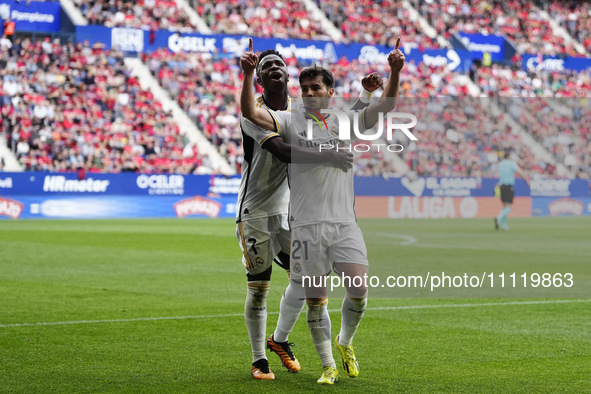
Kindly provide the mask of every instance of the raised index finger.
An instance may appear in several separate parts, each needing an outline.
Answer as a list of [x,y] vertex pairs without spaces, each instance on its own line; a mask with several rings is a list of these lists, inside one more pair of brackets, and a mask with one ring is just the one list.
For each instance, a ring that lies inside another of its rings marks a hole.
[[253,40],[251,36],[249,39],[249,52],[253,52]]
[[400,37],[398,37],[395,45],[395,49],[398,50],[400,45],[400,41],[401,41]]

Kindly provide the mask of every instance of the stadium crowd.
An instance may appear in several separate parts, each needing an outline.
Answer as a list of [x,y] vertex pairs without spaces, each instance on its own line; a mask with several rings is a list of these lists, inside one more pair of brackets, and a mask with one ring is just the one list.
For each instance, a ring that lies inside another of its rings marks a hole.
[[117,50],[105,51],[99,46],[90,47],[88,43],[60,44],[58,39],[52,42],[48,39],[34,42],[27,38],[16,40],[11,48],[2,50],[0,61],[1,131],[5,132],[10,145],[14,146],[18,160],[29,170],[62,172],[67,171],[112,172],[128,171],[182,173],[207,170],[208,158],[199,156],[197,150],[181,134],[171,115],[165,112],[152,93],[141,89],[136,78],[131,77],[123,62],[123,53]]
[[74,0],[84,16],[88,19],[89,23],[103,25],[107,27],[125,27],[136,28],[146,30],[155,30],[160,29],[183,32],[193,32],[197,31],[196,27],[192,25],[186,12],[179,8],[174,0],[142,0],[136,1],[112,0]]
[[[226,1],[200,0],[196,3],[196,11],[214,33],[233,34],[246,34],[259,37],[294,38],[305,39],[331,39],[323,30],[319,21],[313,18],[307,11],[303,2],[299,0],[281,1],[266,0],[246,1],[224,0]],[[103,25],[107,27],[129,27],[150,30],[160,29],[188,33],[198,31],[185,11],[180,8],[174,0],[142,0],[133,2],[122,0],[74,0],[89,23]]]
[[[241,84],[241,70],[236,59],[185,52],[173,53],[163,48],[143,57],[149,68],[163,87],[167,89],[226,159],[233,165],[239,166],[242,153],[242,141],[238,117],[239,109],[237,97]],[[429,67],[423,64],[418,65],[409,61],[403,70],[401,81],[401,96],[410,97],[433,97],[441,95],[463,96],[468,94],[467,87],[457,82],[458,74],[443,67]],[[374,67],[357,61],[349,61],[342,57],[336,64],[330,66],[336,81],[335,94],[340,97],[357,97],[362,89],[360,79],[375,70],[385,76],[388,67],[378,65]],[[286,59],[290,76],[289,93],[292,97],[299,97],[299,87],[298,78],[300,65],[294,57]],[[358,173],[368,173],[363,161],[359,163]],[[259,94],[263,93],[261,87],[255,84]],[[373,166],[376,173],[381,170]]]
[[555,1],[550,4],[548,11],[551,17],[558,22],[561,26],[567,30],[570,35],[581,43],[588,52],[591,51],[591,6],[588,2],[582,1]]
[[506,98],[501,100],[504,110],[514,118],[531,135],[556,158],[557,162],[561,163],[579,178],[589,178],[591,174],[591,122],[589,118],[591,107],[588,99],[574,98],[553,99],[531,98]]
[[[497,153],[513,146],[522,165],[535,172],[553,174],[556,170],[550,163],[536,162],[531,151],[521,143],[520,138],[503,128],[492,127],[501,123],[498,118],[487,114],[479,100],[462,99],[455,102],[454,106],[441,112],[442,119],[436,118],[424,120],[417,127],[420,142],[411,144],[400,156],[420,175],[447,176],[491,176],[496,170]],[[232,164],[239,166],[242,152],[242,143],[238,117],[239,109],[237,98],[241,81],[241,72],[236,59],[218,58],[197,53],[172,53],[164,48],[147,55],[145,60],[162,85],[169,90],[209,139]],[[442,96],[463,97],[469,96],[467,87],[460,82],[458,73],[450,71],[443,67],[429,67],[424,64],[415,65],[411,60],[402,71],[400,96],[406,98],[399,103],[402,112],[414,113],[419,108],[427,109],[429,98]],[[357,97],[361,89],[360,79],[364,76],[375,71],[387,77],[386,68],[379,65],[373,66],[343,59],[330,66],[335,76],[335,94],[340,97]],[[355,174],[362,175],[395,174],[393,159],[387,151],[359,154],[355,162]],[[294,59],[286,59],[290,76],[289,89],[291,97],[299,96],[298,72],[300,64]],[[449,115],[454,111],[465,114],[461,123]],[[260,86],[255,85],[260,95]],[[423,113],[437,113],[430,110]],[[440,144],[433,141],[446,142]]]
[[197,11],[214,33],[245,34],[260,37],[310,39],[331,39],[324,31],[320,22],[312,17],[301,0],[278,1],[270,0],[227,1],[200,0],[197,6]]
[[[124,171],[190,173],[202,166],[198,171],[209,171],[209,158],[199,156],[195,147],[187,143],[169,114],[164,112],[150,92],[141,90],[136,78],[130,77],[122,62],[123,54],[116,50],[106,51],[83,44],[61,44],[47,40],[36,42],[16,40],[14,48],[4,50],[5,67],[2,72],[2,128],[13,141],[18,158],[28,169],[66,171],[83,168],[89,171],[119,172]],[[479,100],[469,99],[468,88],[460,83],[459,74],[442,67],[430,67],[410,61],[401,75],[400,110],[413,113],[419,108],[424,115],[416,128],[420,141],[411,143],[399,156],[420,176],[493,176],[500,151],[512,146],[522,167],[537,173],[554,175],[556,170],[552,164],[536,160],[531,152],[501,119],[511,115],[561,163],[581,177],[588,173],[591,160],[589,126],[586,121],[587,108],[571,108],[569,116],[557,117],[546,107],[535,107],[546,101],[521,101],[507,108],[507,114],[492,115]],[[236,59],[186,52],[175,54],[163,48],[144,56],[149,68],[227,160],[239,170],[242,158],[242,142],[238,118],[239,109],[237,98],[242,75]],[[494,66],[479,69],[477,81],[483,92],[492,97],[585,97],[591,87],[590,74],[527,72]],[[374,71],[384,74],[387,70],[380,65],[372,66],[343,58],[331,67],[336,79],[336,96],[357,97],[361,88],[360,78]],[[394,158],[389,152],[360,153],[355,162],[355,174],[365,176],[376,175],[395,176]],[[289,95],[298,96],[299,87],[297,77],[300,64],[293,58],[286,60],[290,76]],[[437,106],[431,98],[444,96],[459,98]],[[571,125],[568,138],[559,126]],[[450,113],[462,114],[453,118]]]
[[439,48],[437,41],[424,34],[417,21],[411,21],[409,10],[404,7],[401,0],[385,0],[381,1],[361,0],[350,1],[338,0],[317,0],[318,7],[324,11],[328,19],[338,28],[342,31],[345,42],[360,42],[374,45],[378,44],[394,47],[397,36],[403,36],[405,48],[417,48],[421,50],[435,48]]
[[211,56],[193,52],[184,52],[175,54],[163,48],[143,57],[150,69],[159,81],[161,85],[169,91],[205,135],[226,159],[230,164],[239,169],[242,156],[242,141],[238,117],[239,112],[236,95],[239,90],[241,70],[236,59],[223,58],[215,61]]
[[589,178],[591,174],[591,133],[588,119],[589,109],[588,97],[591,97],[591,71],[572,72],[568,71],[552,72],[537,70],[527,71],[494,65],[490,68],[481,68],[478,73],[478,83],[484,94],[506,98],[500,101],[507,114],[511,115],[517,122],[545,148],[554,155],[558,163],[564,164],[572,173],[581,178]]
[[478,70],[476,82],[487,96],[514,97],[589,97],[591,93],[591,74],[589,70],[577,72],[563,71],[555,71],[551,72],[539,70],[531,70],[527,71],[513,67],[493,64],[491,68],[483,67]]
[[[448,70],[409,62],[402,73],[400,96],[406,98],[399,101],[398,108],[400,112],[421,113],[420,121],[414,129],[417,133],[418,141],[409,144],[405,136],[399,134],[398,142],[408,147],[399,155],[410,168],[422,176],[494,176],[503,151],[512,148],[515,160],[526,170],[547,176],[556,176],[556,164],[536,158],[531,150],[511,128],[506,117],[510,116],[554,156],[556,163],[564,164],[571,172],[582,178],[589,178],[591,174],[591,134],[589,118],[589,102],[587,98],[591,96],[591,72],[556,71],[552,72],[537,70],[524,71],[514,68],[496,66],[479,68],[476,81],[483,93],[494,98],[500,97],[509,99],[500,102],[503,113],[494,113],[483,99],[471,98],[466,86],[462,85],[457,73]],[[357,175],[396,175],[392,170],[392,163],[385,159],[389,154],[365,154],[364,160],[356,160]],[[337,77],[337,95],[342,88],[346,93],[349,80],[358,80],[370,71],[384,72],[380,67],[372,68],[353,62],[349,65],[343,60],[343,64],[334,67],[333,71]],[[436,104],[437,100],[445,104]]]
[[[550,25],[534,2],[525,0],[411,0],[411,4],[439,34],[448,39],[456,32],[491,34],[503,34],[512,41],[520,53],[539,53],[547,55],[586,56],[577,51],[573,43],[555,35]],[[311,39],[330,39],[319,20],[315,19],[301,0],[278,1],[272,0],[250,0],[246,1],[228,0],[200,0],[195,3],[197,12],[214,33],[245,34],[260,37]],[[425,34],[416,20],[412,22],[410,10],[403,6],[402,0],[383,0],[379,1],[361,0],[348,1],[338,0],[316,0],[317,5],[331,22],[342,32],[344,42],[358,42],[393,46],[397,36],[405,36],[405,48],[416,48],[420,50],[440,47],[438,41]],[[91,24],[100,24],[110,27],[130,27],[148,30],[163,29],[182,32],[196,32],[197,28],[191,22],[187,13],[178,6],[174,0],[141,0],[133,2],[122,0],[74,0],[83,14]],[[555,1],[547,7],[550,15],[589,50],[591,46],[591,21],[589,3],[570,0],[566,2]]]
[[[48,41],[35,42],[28,40],[2,45],[2,122],[0,131],[6,131],[21,162],[31,169],[66,171],[82,168],[92,171],[194,172],[210,170],[210,161],[183,138],[170,114],[165,113],[150,92],[143,91],[125,68],[120,51]],[[401,106],[418,107],[430,114],[420,121],[416,129],[421,137],[399,155],[418,175],[451,176],[489,176],[496,171],[497,153],[511,146],[523,167],[537,173],[552,175],[557,171],[553,164],[534,159],[533,153],[507,125],[503,117],[512,116],[561,163],[579,176],[588,176],[591,159],[587,106],[579,99],[591,94],[591,72],[522,70],[518,53],[512,66],[495,65],[473,69],[472,79],[485,96],[523,98],[501,103],[506,114],[492,114],[480,101],[467,98],[470,94],[462,76],[443,67],[407,62],[401,77]],[[237,59],[226,54],[174,53],[164,48],[142,56],[149,68],[226,160],[239,171],[243,152],[238,116],[240,110],[237,99],[242,76]],[[411,4],[446,38],[457,32],[507,35],[522,54],[581,56],[571,44],[553,35],[552,28],[534,2],[522,0],[411,0]],[[198,0],[196,10],[214,32],[283,38],[329,39],[318,20],[314,19],[301,0],[273,1]],[[393,45],[395,37],[403,35],[406,48],[439,48],[438,42],[424,34],[416,21],[411,21],[410,12],[399,0],[367,1],[317,0],[317,5],[342,33],[344,42]],[[187,14],[172,0],[143,0],[131,3],[121,0],[74,0],[89,21],[109,27],[124,26],[149,30],[164,29],[183,32],[196,31]],[[547,8],[551,16],[586,47],[591,46],[589,6],[585,3],[553,1]],[[361,90],[361,78],[374,70],[387,78],[387,67],[364,64],[342,58],[330,66],[336,78],[336,96],[356,97]],[[386,152],[360,154],[354,163],[357,175],[394,175],[394,158]],[[299,97],[298,72],[304,65],[294,58],[286,59],[290,76],[289,95]],[[533,100],[537,97],[570,98],[568,102]],[[454,110],[461,114],[456,119],[449,116]]]
[[421,176],[447,176],[494,177],[503,151],[513,149],[514,158],[522,168],[534,173],[554,175],[556,168],[551,164],[536,159],[531,150],[522,141],[519,135],[515,134],[505,120],[506,113],[494,113],[483,99],[466,97],[442,98],[438,99],[403,101],[399,107],[401,112],[421,113],[420,119],[413,131],[418,140],[410,142],[401,134],[395,135],[400,143],[408,147],[400,154],[409,167]]
[[503,1],[499,0],[441,0],[437,1],[429,0],[415,0],[417,9],[438,32],[438,33],[449,39],[453,33],[503,34],[512,41],[520,53],[541,53],[545,55],[557,55],[580,56],[572,42],[568,43],[561,37],[555,36],[549,22],[542,17],[540,9],[535,6],[532,1],[522,0]]

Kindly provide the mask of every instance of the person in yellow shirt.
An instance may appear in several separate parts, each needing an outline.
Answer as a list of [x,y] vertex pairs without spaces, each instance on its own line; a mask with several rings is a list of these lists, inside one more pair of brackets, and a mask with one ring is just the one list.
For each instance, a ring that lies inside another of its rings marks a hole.
[[491,54],[487,51],[488,52],[484,52],[482,62],[483,66],[488,67],[490,67],[492,63],[492,58]]

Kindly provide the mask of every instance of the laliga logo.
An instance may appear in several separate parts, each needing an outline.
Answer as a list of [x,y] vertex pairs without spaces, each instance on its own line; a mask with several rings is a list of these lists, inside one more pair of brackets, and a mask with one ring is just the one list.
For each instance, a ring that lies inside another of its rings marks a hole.
[[[418,139],[408,130],[417,124],[417,118],[413,114],[405,113],[388,113],[387,118],[387,123],[386,140],[392,140],[393,136],[393,130],[398,129],[402,131],[410,140],[416,141]],[[351,129],[350,120],[346,113],[336,109],[321,109],[322,114],[331,114],[335,115],[339,122],[339,131],[338,136],[339,140],[351,140]],[[383,113],[379,112],[378,129],[374,135],[364,135],[359,130],[359,112],[355,112],[353,122],[353,130],[357,138],[364,141],[373,141],[378,139],[382,136],[384,129],[384,117]],[[328,131],[328,127],[324,118],[321,114],[312,109],[313,113],[305,113],[313,118],[322,129],[321,119]],[[307,140],[313,140],[313,126],[312,119],[307,119]],[[357,144],[353,149],[358,152],[366,152],[370,150],[371,146],[367,144]],[[387,145],[388,152],[401,152],[403,149],[402,145],[396,144]],[[394,123],[394,118],[406,118],[412,121],[409,123]],[[319,148],[321,151],[323,147],[332,149],[332,145],[328,144],[321,144]],[[380,146],[385,144],[371,144],[377,146],[379,152]],[[351,146],[343,148],[351,151]],[[392,146],[400,149],[391,150]]]

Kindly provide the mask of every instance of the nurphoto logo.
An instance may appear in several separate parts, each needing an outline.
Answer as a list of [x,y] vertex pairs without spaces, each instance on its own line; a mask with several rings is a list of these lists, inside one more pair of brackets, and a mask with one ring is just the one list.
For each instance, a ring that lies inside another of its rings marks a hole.
[[[320,113],[312,109],[312,113],[306,112],[308,116],[306,136],[308,140],[313,140],[313,129],[314,121],[319,125],[322,130],[322,124],[328,129],[326,121],[322,114],[333,114],[338,120],[339,125],[338,138],[342,141],[351,141],[351,127],[350,120],[346,113],[337,109],[321,109]],[[387,113],[386,138],[389,141],[393,139],[393,131],[397,129],[401,131],[411,140],[416,141],[417,139],[409,129],[413,128],[418,122],[415,115],[408,113],[391,113]],[[377,131],[372,135],[366,135],[360,131],[359,122],[359,112],[355,112],[353,120],[353,131],[356,137],[364,141],[374,141],[382,137],[384,130],[384,114],[380,112],[379,117]],[[403,146],[399,144],[373,144],[357,144],[354,146],[336,146],[337,150],[344,150],[360,152],[366,152],[376,146],[378,153],[381,147],[385,147],[391,152],[402,152]],[[335,148],[330,144],[319,144],[319,151],[323,149],[327,150]],[[410,123],[394,123],[400,119],[411,119]],[[311,108],[305,108],[307,111]]]

